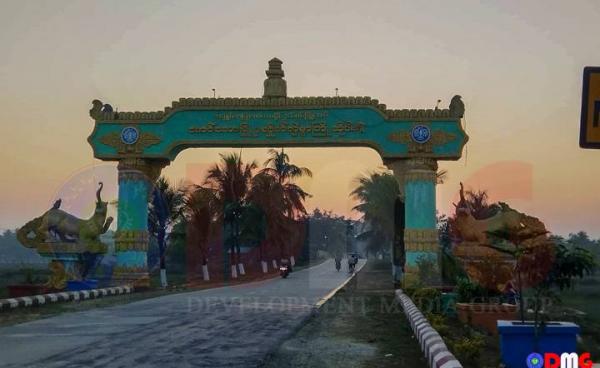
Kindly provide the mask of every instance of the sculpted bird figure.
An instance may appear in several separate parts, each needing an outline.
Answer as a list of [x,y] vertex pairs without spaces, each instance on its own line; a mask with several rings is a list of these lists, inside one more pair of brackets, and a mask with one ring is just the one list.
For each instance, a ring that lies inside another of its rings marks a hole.
[[450,115],[452,117],[456,118],[460,118],[464,117],[465,107],[460,95],[455,95],[451,100],[449,107]]
[[52,207],[52,209],[59,209],[61,205],[62,200],[60,199],[61,198],[57,199],[54,203]]

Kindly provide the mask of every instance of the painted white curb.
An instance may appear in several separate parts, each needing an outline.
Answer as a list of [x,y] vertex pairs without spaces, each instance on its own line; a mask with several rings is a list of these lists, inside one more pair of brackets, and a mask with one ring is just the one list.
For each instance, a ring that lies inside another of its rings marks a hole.
[[124,286],[120,287],[115,287],[99,289],[66,292],[54,293],[6,299],[0,299],[0,311],[17,308],[28,307],[47,304],[61,302],[75,301],[98,298],[110,295],[128,294],[133,292],[134,288],[131,286]]
[[442,338],[436,330],[432,328],[428,321],[411,300],[402,290],[398,289],[395,296],[396,300],[400,303],[411,326],[415,335],[417,338],[428,362],[430,368],[462,368],[461,364],[448,349]]

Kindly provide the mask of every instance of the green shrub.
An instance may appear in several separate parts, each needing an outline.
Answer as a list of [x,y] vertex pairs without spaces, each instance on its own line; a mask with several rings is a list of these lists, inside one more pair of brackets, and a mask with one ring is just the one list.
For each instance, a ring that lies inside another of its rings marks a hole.
[[423,313],[440,313],[441,309],[441,292],[434,288],[420,288],[415,291],[412,296],[412,300]]
[[414,287],[407,287],[403,289],[403,292],[408,296],[412,298],[414,294],[417,289]]
[[441,282],[441,276],[439,270],[438,261],[437,257],[429,256],[420,256],[416,262],[418,270],[418,274],[419,280],[423,283],[427,285],[439,285]]
[[434,288],[421,288],[414,291],[413,296],[414,298],[431,299],[437,299],[441,297],[441,292]]
[[446,318],[442,315],[433,313],[429,313],[428,315],[427,313],[427,318],[430,324],[440,335],[445,336],[449,334],[449,328],[446,323]]
[[476,299],[482,299],[485,295],[485,291],[483,287],[476,283],[471,281],[467,278],[459,278],[456,287],[457,301],[461,303],[468,303],[472,302]]
[[451,343],[453,352],[459,361],[473,361],[477,360],[480,356],[481,352],[485,345],[485,341],[483,337],[479,336],[474,336],[470,337],[465,337],[455,341]]

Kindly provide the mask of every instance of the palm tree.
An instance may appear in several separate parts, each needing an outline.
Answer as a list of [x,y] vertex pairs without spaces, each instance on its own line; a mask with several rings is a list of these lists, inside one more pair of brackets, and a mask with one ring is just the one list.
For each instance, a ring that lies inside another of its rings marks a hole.
[[259,245],[265,239],[266,231],[266,215],[262,208],[253,203],[250,203],[242,207],[240,226],[240,238],[245,244]]
[[244,164],[238,154],[221,154],[221,161],[210,168],[204,183],[200,186],[196,185],[189,191],[186,201],[187,208],[186,217],[191,227],[191,231],[199,243],[203,259],[203,266],[206,266],[208,252],[206,246],[212,236],[221,228],[225,229],[224,244],[230,251],[229,259],[225,258],[226,268],[225,274],[229,275],[229,263],[231,267],[231,276],[237,277],[236,265],[242,275],[244,271],[240,258],[240,245],[242,241],[247,244],[258,244],[264,271],[264,260],[268,251],[268,245],[279,244],[282,257],[284,252],[282,245],[289,241],[290,220],[295,220],[297,216],[307,213],[303,203],[308,194],[292,182],[293,179],[311,172],[307,169],[298,167],[289,163],[289,158],[286,154],[271,150],[273,157],[266,161],[265,168],[255,175],[256,163]]
[[488,218],[494,215],[500,208],[496,203],[490,204],[489,201],[489,196],[487,190],[480,190],[476,191],[470,190],[465,191],[465,198],[467,206],[469,207],[473,216],[477,219],[483,219]]
[[181,215],[184,202],[184,196],[182,190],[171,185],[166,178],[160,177],[155,184],[152,193],[152,199],[149,206],[148,219],[148,228],[150,235],[156,238],[159,248],[161,286],[166,288],[167,284],[165,255],[167,246],[167,232],[173,225]]
[[293,180],[298,179],[304,176],[312,177],[312,173],[310,169],[303,167],[299,167],[290,163],[289,155],[286,154],[282,148],[281,152],[274,149],[269,149],[268,153],[270,156],[264,163],[265,168],[261,172],[269,172],[278,179],[281,184],[289,180]]
[[280,198],[280,193],[277,192],[278,187],[276,179],[272,176],[265,173],[259,173],[253,178],[251,189],[248,196],[248,201],[256,208],[260,208],[264,218],[265,234],[259,238],[259,256],[262,266],[263,272],[267,273],[267,265],[266,261],[269,248],[276,244],[280,244],[280,242],[285,240],[281,238],[285,225],[283,215],[285,211],[283,202]]
[[208,264],[208,244],[215,231],[215,225],[218,221],[218,212],[216,206],[217,202],[215,190],[198,185],[194,185],[185,198],[185,211],[187,223],[187,236],[191,238],[190,243],[197,247],[202,259],[202,265],[203,277],[205,281],[209,281]]
[[237,278],[237,270],[236,266],[240,268],[240,273],[244,274],[243,264],[240,263],[240,248],[239,244],[241,215],[246,204],[246,197],[249,191],[253,173],[258,165],[254,161],[248,164],[242,163],[241,155],[234,153],[229,154],[221,154],[221,162],[215,165],[209,169],[204,185],[206,187],[213,190],[215,203],[213,207],[217,212],[217,221],[225,226],[227,235],[224,242],[229,243],[230,252],[229,263],[231,266],[231,276]]
[[253,181],[252,199],[264,210],[267,216],[268,237],[272,244],[279,244],[281,260],[289,257],[293,266],[294,258],[289,249],[289,240],[293,232],[297,219],[307,214],[304,202],[310,195],[293,181],[304,176],[312,177],[312,172],[307,168],[290,163],[290,158],[282,148],[280,152],[271,148],[268,152],[270,157],[264,162],[264,167]]
[[374,254],[385,253],[385,244],[391,244],[395,232],[394,219],[396,201],[400,194],[400,188],[397,180],[393,175],[386,173],[372,173],[368,175],[356,178],[357,186],[351,193],[351,196],[360,203],[352,209],[363,214],[362,220],[370,228],[359,235],[358,239],[368,241],[367,246],[367,251]]

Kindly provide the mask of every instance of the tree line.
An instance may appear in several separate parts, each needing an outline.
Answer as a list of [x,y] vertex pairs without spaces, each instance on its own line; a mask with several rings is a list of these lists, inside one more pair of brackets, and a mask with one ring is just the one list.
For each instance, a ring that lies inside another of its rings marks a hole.
[[157,182],[149,209],[149,232],[157,240],[160,256],[161,269],[164,269],[168,230],[173,230],[174,239],[185,237],[187,242],[193,244],[192,249],[199,256],[205,279],[212,246],[220,242],[226,255],[223,259],[224,273],[234,278],[241,274],[246,274],[241,255],[241,245],[250,245],[257,249],[263,272],[268,268],[268,260],[274,261],[289,260],[294,261],[291,244],[297,240],[298,229],[307,213],[304,203],[309,196],[295,181],[304,176],[312,176],[310,169],[292,164],[288,155],[284,150],[271,150],[267,159],[260,168],[256,161],[245,163],[239,153],[221,154],[221,160],[209,168],[203,183],[199,184],[173,186],[162,176]]

